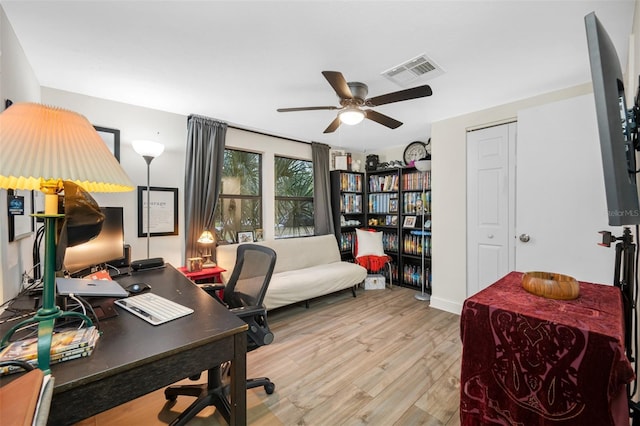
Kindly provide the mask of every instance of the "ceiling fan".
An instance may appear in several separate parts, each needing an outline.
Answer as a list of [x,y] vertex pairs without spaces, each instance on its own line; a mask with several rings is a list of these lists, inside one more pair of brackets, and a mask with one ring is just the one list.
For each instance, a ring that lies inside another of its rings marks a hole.
[[392,129],[399,128],[403,123],[371,109],[364,109],[364,107],[374,107],[386,104],[414,99],[433,95],[430,86],[425,85],[386,94],[370,98],[366,98],[368,94],[368,86],[360,82],[347,82],[341,73],[336,71],[321,71],[324,76],[335,91],[340,100],[340,106],[323,106],[288,108],[278,108],[277,112],[287,112],[317,110],[339,110],[338,115],[323,132],[326,133],[334,132],[342,123],[349,124],[357,124],[366,118]]

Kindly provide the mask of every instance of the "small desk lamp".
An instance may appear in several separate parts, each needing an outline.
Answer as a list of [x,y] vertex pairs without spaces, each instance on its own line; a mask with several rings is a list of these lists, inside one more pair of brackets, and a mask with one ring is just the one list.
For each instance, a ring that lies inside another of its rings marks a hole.
[[425,203],[426,199],[425,194],[427,183],[425,180],[426,172],[431,169],[431,161],[423,159],[415,162],[414,164],[416,169],[422,173],[422,180],[421,184],[422,188],[422,215],[421,238],[422,249],[421,250],[421,292],[415,294],[415,299],[422,301],[430,301],[430,295],[425,292],[425,284],[428,279],[428,275],[425,270],[425,233],[426,235],[425,227],[426,207]]
[[152,160],[162,154],[164,150],[164,145],[155,141],[145,140],[136,140],[132,142],[134,151],[142,156],[146,162],[147,166],[147,193],[146,197],[147,203],[147,212],[146,216],[147,222],[147,230],[146,234],[147,244],[147,259],[150,258],[150,187],[150,164]]
[[206,250],[204,255],[205,261],[203,265],[202,264],[203,268],[212,268],[216,266],[216,265],[211,259],[212,254],[211,250],[211,246],[215,243],[215,241],[212,234],[209,230],[205,230],[201,235],[197,241],[204,246]]
[[56,244],[57,220],[65,215],[58,214],[58,194],[63,188],[63,181],[71,181],[89,192],[116,192],[133,190],[133,185],[119,163],[90,123],[84,116],[64,109],[31,103],[15,103],[0,114],[0,189],[41,190],[45,196],[45,212],[35,216],[43,218],[45,229],[45,249],[43,283],[43,304],[34,317],[21,322],[9,330],[0,343],[0,347],[5,346],[15,331],[26,324],[38,323],[38,367],[46,373],[50,372],[50,348],[54,323],[57,318],[73,316],[83,318],[88,325],[92,324],[88,317],[75,312],[65,312],[55,305]]

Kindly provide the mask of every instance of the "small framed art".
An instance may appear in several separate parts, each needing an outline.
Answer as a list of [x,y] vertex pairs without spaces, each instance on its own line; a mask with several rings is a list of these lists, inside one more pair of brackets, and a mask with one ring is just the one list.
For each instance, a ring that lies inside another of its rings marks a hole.
[[404,218],[403,227],[406,228],[414,228],[416,223],[416,216],[407,216]]
[[29,236],[34,230],[34,221],[31,215],[34,211],[33,208],[34,202],[33,191],[23,190],[15,190],[9,189],[7,192],[9,241],[12,242]]
[[243,232],[238,232],[237,237],[238,244],[239,243],[249,243],[254,241],[254,235],[253,231],[241,231]]

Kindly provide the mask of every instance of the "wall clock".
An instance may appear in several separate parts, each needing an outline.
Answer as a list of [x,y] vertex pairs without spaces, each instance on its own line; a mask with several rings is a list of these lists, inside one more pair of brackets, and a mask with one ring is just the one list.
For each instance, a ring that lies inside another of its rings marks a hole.
[[404,161],[407,165],[414,161],[420,160],[427,157],[428,153],[427,148],[425,143],[418,141],[411,142],[405,149],[403,156]]

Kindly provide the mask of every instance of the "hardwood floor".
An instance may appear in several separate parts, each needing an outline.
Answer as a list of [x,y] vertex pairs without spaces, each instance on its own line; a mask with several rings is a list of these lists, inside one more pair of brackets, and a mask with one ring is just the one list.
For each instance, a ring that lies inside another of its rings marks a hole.
[[[252,425],[438,425],[459,426],[459,380],[461,349],[459,333],[459,316],[430,308],[427,302],[421,302],[413,298],[415,291],[395,286],[391,289],[366,291],[359,289],[355,300],[348,290],[312,301],[309,309],[299,306],[289,306],[269,313],[269,323],[275,335],[275,342],[250,353],[247,357],[248,377],[268,375],[276,384],[275,394],[267,395],[262,388],[249,390],[247,395],[248,423]],[[179,397],[175,405],[167,404],[162,389],[78,423],[83,426],[130,425],[166,425],[191,403],[191,397]],[[225,425],[224,419],[210,406],[189,424],[196,425]]]

